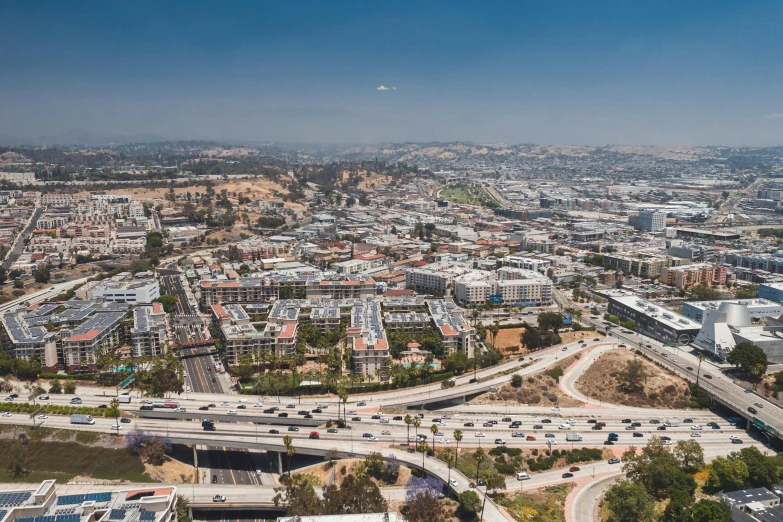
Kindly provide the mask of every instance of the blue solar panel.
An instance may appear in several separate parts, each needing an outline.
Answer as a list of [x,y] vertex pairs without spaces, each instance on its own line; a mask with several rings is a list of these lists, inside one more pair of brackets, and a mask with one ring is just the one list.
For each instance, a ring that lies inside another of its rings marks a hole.
[[8,510],[0,510],[0,520],[1,520],[5,517],[8,512]]
[[114,520],[123,520],[125,517],[126,511],[123,509],[112,509],[109,515],[109,519]]
[[57,515],[56,518],[55,522],[79,522],[80,518],[80,514],[67,514],[65,515]]
[[99,493],[91,493],[85,495],[85,500],[99,502],[107,502],[111,500],[111,492],[103,492]]
[[85,495],[83,494],[78,494],[76,495],[65,495],[57,497],[57,505],[79,504],[83,502]]
[[32,493],[28,492],[8,492],[4,493],[0,493],[0,506],[15,506],[20,505],[29,499]]
[[143,511],[145,512],[141,512],[139,519],[141,521],[151,521],[155,519],[156,513],[151,511]]
[[36,517],[21,517],[15,519],[15,522],[34,522],[35,518]]

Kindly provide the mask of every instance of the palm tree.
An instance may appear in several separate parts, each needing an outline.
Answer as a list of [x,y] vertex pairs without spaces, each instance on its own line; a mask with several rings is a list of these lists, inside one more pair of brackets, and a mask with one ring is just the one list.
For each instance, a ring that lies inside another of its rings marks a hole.
[[419,441],[418,436],[418,429],[421,425],[421,420],[418,416],[416,417],[415,417],[413,421],[413,425],[415,429],[416,437],[416,449],[418,450]]
[[700,368],[702,361],[706,358],[702,351],[697,354],[697,358],[699,361],[699,363],[697,371],[697,376],[696,387],[698,388],[699,384],[700,372]]
[[477,463],[476,474],[476,485],[479,481],[479,477],[480,465],[486,457],[486,452],[482,448],[478,448],[474,454],[474,458],[475,458]]
[[286,435],[283,439],[286,449],[288,468],[289,480],[291,475],[291,471],[290,458],[297,452],[293,445],[292,436]]
[[443,459],[447,462],[449,471],[448,476],[447,482],[450,481],[450,471],[453,466],[454,461],[456,453],[452,447],[446,447],[442,453]]
[[[338,397],[342,400],[343,404],[343,416],[345,421],[347,422],[346,406],[349,395],[347,390],[342,386],[338,391]],[[339,405],[338,407],[338,421],[339,419]]]
[[499,330],[499,324],[496,322],[486,327],[487,332],[491,333],[492,341],[492,345],[494,349],[495,347],[496,335],[498,334]]
[[455,466],[456,464],[456,458],[458,458],[459,443],[463,440],[463,431],[459,429],[455,429],[453,433],[455,441],[456,441],[455,462]]
[[119,427],[119,418],[121,414],[119,400],[116,398],[112,398],[109,404],[109,408],[115,418],[116,423]]
[[435,455],[435,448],[436,450],[435,441],[435,436],[438,432],[439,430],[437,425],[436,424],[432,424],[430,428],[430,430],[433,436],[432,443],[433,441],[433,447],[432,445],[433,451],[433,455]]
[[410,427],[412,423],[413,425],[413,418],[411,415],[407,414],[404,418],[404,423],[406,424],[407,430],[407,437],[406,439],[409,443],[409,441],[410,435],[409,437]]

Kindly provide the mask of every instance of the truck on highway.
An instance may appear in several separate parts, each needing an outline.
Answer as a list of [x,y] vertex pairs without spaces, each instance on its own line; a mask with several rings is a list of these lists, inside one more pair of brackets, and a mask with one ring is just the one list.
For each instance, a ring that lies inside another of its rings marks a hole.
[[122,395],[118,396],[118,402],[121,404],[129,404],[131,403],[131,399],[130,395]]
[[174,402],[153,401],[152,405],[154,408],[158,408],[173,409],[179,408],[179,403],[175,402]]
[[608,440],[613,441],[617,441],[618,439],[618,434],[613,432],[612,432],[608,434]]
[[214,421],[208,420],[203,420],[202,423],[202,428],[206,431],[216,431]]
[[677,427],[680,425],[680,421],[676,419],[669,419],[664,422],[664,426],[671,427]]
[[311,431],[309,435],[309,438],[312,439],[320,439],[320,435],[318,431]]
[[578,433],[574,432],[568,432],[566,435],[566,441],[575,442],[581,441],[583,440],[582,436]]
[[72,414],[70,417],[70,424],[83,424],[94,425],[95,421],[91,415],[83,414]]

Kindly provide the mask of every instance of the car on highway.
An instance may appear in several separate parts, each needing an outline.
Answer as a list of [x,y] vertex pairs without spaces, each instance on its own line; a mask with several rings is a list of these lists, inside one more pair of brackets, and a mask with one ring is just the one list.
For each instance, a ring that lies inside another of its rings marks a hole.
[[289,416],[287,412],[282,412],[278,414],[278,417],[287,418]]
[[555,438],[555,434],[553,433],[546,433],[545,436],[547,438]]
[[714,430],[718,430],[721,429],[720,425],[716,424],[713,424],[709,427]]
[[732,439],[731,442],[733,444],[743,444],[743,443],[742,439],[738,439]]
[[269,434],[278,434],[280,433],[279,430],[275,429],[270,429],[269,432]]
[[596,425],[592,427],[591,430],[602,430],[603,428],[602,426]]
[[660,421],[655,419],[653,419],[649,421],[649,424],[660,424]]
[[263,403],[259,402],[258,402],[253,405],[254,408],[259,408],[263,407]]
[[576,466],[573,466],[569,468],[569,472],[576,472],[580,471],[580,467]]
[[661,425],[656,428],[656,429],[660,431],[666,431],[667,427],[663,425]]
[[619,344],[618,347],[621,348],[626,348],[626,345],[624,344]]
[[567,478],[571,478],[575,475],[573,473],[567,472],[562,474],[562,478],[566,479]]
[[213,502],[226,502],[226,497],[222,495],[215,495],[213,498]]
[[517,480],[528,480],[531,478],[529,474],[524,472],[517,472]]
[[484,427],[493,427],[494,425],[490,422],[485,422],[481,425]]
[[323,412],[321,408],[316,408],[312,410],[311,413],[315,413],[319,414]]
[[386,418],[381,418],[380,421],[380,423],[385,424],[389,424],[391,422],[390,419]]
[[213,403],[207,405],[208,408],[213,408],[217,406]]
[[699,431],[703,429],[702,428],[700,425],[692,425],[690,429],[695,431]]
[[356,422],[361,422],[361,417],[356,416],[351,418],[351,421]]
[[526,439],[528,441],[535,441],[537,440],[536,437],[532,436],[527,436]]
[[214,475],[212,477],[212,484],[217,483],[217,477],[218,476]]
[[207,411],[210,409],[206,406],[202,406],[197,409],[200,411]]
[[228,410],[227,414],[230,415],[238,415],[238,411],[236,410],[230,409],[232,410]]
[[394,416],[392,419],[392,420],[397,421],[402,421],[403,419],[403,417],[401,416]]
[[82,400],[80,398],[76,397],[75,397],[70,400],[70,404],[82,404]]
[[762,408],[763,410],[763,406],[764,407],[762,403],[757,402],[753,404],[755,405],[754,406],[758,407],[756,408]]
[[457,480],[453,479],[451,479],[450,478],[449,483],[452,487],[458,487],[458,483]]
[[485,436],[484,432],[480,431],[476,431],[478,432],[475,432],[475,437],[483,437]]
[[228,406],[231,404],[227,401],[224,401],[219,404],[222,406]]
[[[445,438],[442,438],[438,440],[439,445],[440,444],[450,444],[450,440]],[[391,433],[387,431],[383,433],[388,435]]]
[[360,407],[366,406],[366,402],[365,401],[361,401],[356,405]]
[[621,423],[628,424],[632,423],[632,420],[630,419],[623,419],[621,422]]
[[49,395],[41,395],[39,398],[39,400],[49,400]]
[[569,430],[573,427],[570,424],[566,423],[562,424],[561,423],[558,427],[559,430]]
[[752,414],[756,414],[758,413],[756,409],[753,407],[749,407],[748,406],[747,411]]
[[607,440],[602,444],[607,445],[614,445],[614,441],[608,440]]
[[689,424],[694,422],[693,419],[689,418],[686,418],[685,420],[684,418],[682,422],[686,424]]
[[113,424],[112,426],[111,424],[110,430],[117,431],[121,430],[122,428],[121,426],[117,424]]
[[555,406],[550,409],[553,411],[561,411],[561,408],[557,406]]
[[518,431],[514,431],[512,434],[512,437],[516,437],[514,438],[520,437],[524,438],[525,436],[526,435],[522,432]]
[[689,371],[692,371],[693,369],[693,367],[689,366],[688,366],[685,368]]
[[347,415],[357,415],[357,412],[352,410],[347,412]]
[[708,379],[712,379],[712,378],[711,374],[707,373],[706,374],[705,372],[704,377]]
[[474,423],[472,422],[467,422],[463,424],[463,427],[474,427]]
[[568,347],[566,346],[565,345],[562,349],[563,352],[567,351]]
[[512,422],[512,419],[509,417],[505,417],[501,419],[501,422]]
[[663,436],[662,435],[661,440],[666,441],[666,440],[671,441],[671,437],[667,436]]
[[298,432],[299,430],[299,428],[295,426],[289,426],[287,430],[287,431],[294,432]]
[[642,437],[645,435],[642,433],[638,432],[634,432],[633,435],[633,437]]
[[700,438],[701,436],[701,434],[697,432],[692,432],[690,435],[690,437],[696,438]]
[[5,412],[3,412],[2,415],[4,417],[11,417],[12,415],[12,413],[7,411]]
[[600,341],[600,338],[594,338],[593,341],[596,342]]
[[671,445],[674,443],[670,440],[664,440],[663,439],[662,444],[666,446]]
[[38,419],[42,419],[43,420],[48,419],[48,416],[44,414],[40,414],[39,416],[38,414]]
[[548,419],[546,418],[539,421],[543,424],[545,424],[552,423],[551,419]]
[[306,410],[301,410],[296,413],[299,415],[307,415],[309,412]]
[[625,430],[630,431],[634,431],[636,428],[632,425],[625,427]]
[[367,438],[367,442],[377,442],[379,441],[374,435],[373,437]]
[[373,434],[369,433],[365,433],[361,436],[364,438],[369,438],[373,437]]
[[130,423],[132,422],[130,418],[121,418],[120,421],[122,423]]
[[607,460],[608,464],[617,464],[621,462],[622,461],[618,458],[614,457]]
[[505,445],[506,443],[506,441],[504,439],[500,438],[496,439],[495,439],[494,443],[497,445]]
[[327,431],[327,433],[338,433],[338,429],[334,428],[328,428]]
[[241,404],[236,407],[239,409],[245,409],[247,408],[245,404]]
[[543,425],[539,424],[537,424],[533,426],[533,428],[534,430],[543,429]]
[[286,407],[288,409],[295,409],[296,407],[296,405],[294,404],[287,404]]

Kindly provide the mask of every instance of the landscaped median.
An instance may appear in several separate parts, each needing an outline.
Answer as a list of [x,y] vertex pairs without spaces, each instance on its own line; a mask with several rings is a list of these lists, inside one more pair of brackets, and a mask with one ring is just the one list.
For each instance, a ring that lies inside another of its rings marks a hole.
[[95,417],[107,417],[111,418],[121,416],[119,412],[110,407],[104,408],[82,406],[60,405],[41,403],[35,405],[25,402],[26,403],[5,402],[0,406],[0,410],[13,413],[26,414],[30,414],[42,409],[41,413],[52,415],[59,415],[68,416],[74,414],[86,414]]

